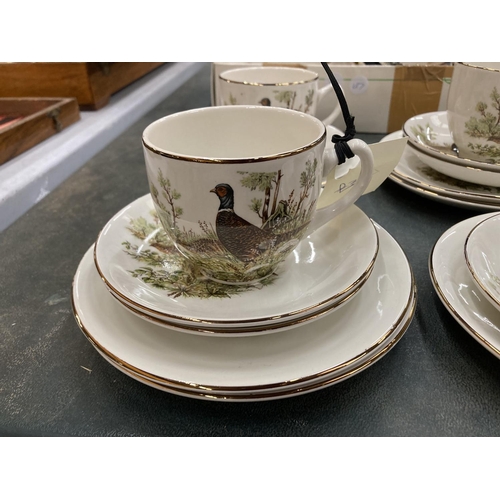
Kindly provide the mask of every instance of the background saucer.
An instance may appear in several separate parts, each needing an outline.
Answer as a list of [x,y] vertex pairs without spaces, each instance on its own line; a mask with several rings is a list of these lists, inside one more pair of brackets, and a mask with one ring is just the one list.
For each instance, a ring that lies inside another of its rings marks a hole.
[[464,248],[466,263],[473,278],[477,284],[480,290],[493,306],[500,310],[500,251],[499,247],[500,223],[500,213],[488,218],[476,225],[467,236]]
[[465,220],[453,226],[443,233],[434,246],[429,258],[429,270],[433,285],[442,303],[459,324],[476,340],[493,354],[500,359],[500,312],[481,293],[477,284],[470,274],[465,261],[464,246],[467,237],[471,230],[480,222],[491,216],[491,214],[483,214]]
[[403,133],[408,136],[410,142],[418,149],[427,154],[452,163],[474,168],[483,169],[488,171],[500,173],[500,166],[493,163],[477,161],[458,156],[452,149],[453,140],[449,128],[447,115],[447,111],[436,111],[417,115],[407,120],[403,126]]

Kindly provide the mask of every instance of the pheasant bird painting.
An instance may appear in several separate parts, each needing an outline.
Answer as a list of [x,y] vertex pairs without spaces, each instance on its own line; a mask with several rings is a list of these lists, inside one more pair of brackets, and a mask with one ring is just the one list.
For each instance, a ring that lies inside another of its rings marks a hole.
[[220,203],[216,218],[216,232],[221,244],[233,255],[241,261],[246,262],[251,262],[267,250],[278,247],[283,243],[298,236],[298,234],[308,225],[306,223],[291,231],[277,234],[273,232],[271,228],[260,228],[244,219],[235,213],[234,208],[234,191],[230,185],[221,183],[209,191],[214,193],[218,196]]
[[234,192],[231,186],[227,184],[218,184],[215,188],[210,191],[216,194],[220,200],[220,204],[216,218],[216,233],[221,243],[227,250],[241,261],[248,262],[253,260],[273,245],[273,239],[275,239],[271,233],[256,226],[237,215],[234,211]]

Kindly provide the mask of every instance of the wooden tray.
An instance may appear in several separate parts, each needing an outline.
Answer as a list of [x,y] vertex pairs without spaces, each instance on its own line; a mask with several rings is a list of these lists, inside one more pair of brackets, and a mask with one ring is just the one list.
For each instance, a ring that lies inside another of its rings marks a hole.
[[4,163],[36,145],[46,139],[56,134],[66,127],[80,119],[80,115],[77,101],[73,98],[0,98],[0,164]]
[[145,62],[83,63],[76,62],[66,63],[47,63],[43,62],[29,63],[17,63],[0,63],[0,97],[73,97],[77,99],[80,109],[93,110],[100,109],[108,103],[110,96],[164,63]]

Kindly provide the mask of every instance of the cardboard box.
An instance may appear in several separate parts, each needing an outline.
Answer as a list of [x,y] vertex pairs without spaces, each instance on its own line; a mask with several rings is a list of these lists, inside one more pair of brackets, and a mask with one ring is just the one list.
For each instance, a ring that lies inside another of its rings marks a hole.
[[[406,120],[418,114],[434,111],[445,110],[453,69],[451,63],[401,63],[397,64],[387,63],[376,64],[356,63],[328,63],[331,69],[344,91],[351,115],[355,117],[356,131],[362,133],[390,133],[401,129]],[[214,62],[212,66],[212,105],[217,104],[219,73],[228,69],[250,66],[294,66],[318,72],[321,87],[330,83],[327,75],[320,63],[301,62],[295,63],[282,63]],[[330,94],[319,105],[317,115],[321,120],[326,117],[335,104],[337,98]],[[345,125],[341,114],[332,125],[345,131]]]

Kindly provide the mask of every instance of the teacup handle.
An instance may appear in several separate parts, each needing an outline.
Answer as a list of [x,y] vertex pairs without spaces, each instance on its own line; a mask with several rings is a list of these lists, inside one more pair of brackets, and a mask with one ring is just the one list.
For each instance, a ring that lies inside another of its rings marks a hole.
[[[308,236],[341,213],[354,203],[366,190],[371,180],[373,173],[374,160],[371,150],[367,144],[359,139],[352,139],[348,143],[351,150],[360,160],[360,174],[355,184],[343,197],[327,206],[319,209],[315,212],[308,229]],[[333,168],[338,165],[338,158],[334,147],[325,149],[323,159],[323,179],[327,176]]]
[[[337,117],[339,116],[341,109],[340,103],[338,101],[336,96],[334,97],[337,103],[330,115],[323,120],[324,125],[328,126],[332,124]],[[328,84],[318,90],[318,105],[325,97],[331,93],[334,93],[334,88]]]

